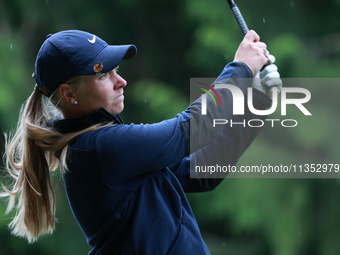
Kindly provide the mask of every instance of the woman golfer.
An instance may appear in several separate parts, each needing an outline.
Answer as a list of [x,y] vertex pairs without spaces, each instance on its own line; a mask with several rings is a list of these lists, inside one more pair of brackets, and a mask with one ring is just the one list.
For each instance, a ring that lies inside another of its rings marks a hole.
[[[34,75],[37,84],[22,109],[16,133],[13,137],[7,137],[6,149],[7,169],[16,182],[7,192],[10,197],[8,209],[16,208],[16,214],[10,225],[13,234],[26,238],[31,242],[36,241],[40,235],[53,232],[55,225],[55,201],[49,173],[60,165],[67,195],[73,214],[92,248],[89,254],[143,254],[147,255],[184,254],[210,254],[201,236],[198,225],[184,193],[212,190],[220,183],[221,179],[190,178],[190,161],[205,162],[217,148],[225,148],[226,153],[218,157],[224,157],[233,165],[257,135],[258,128],[225,127],[216,135],[212,134],[212,125],[202,117],[200,99],[174,118],[150,125],[124,124],[119,115],[124,109],[124,90],[127,83],[116,71],[121,60],[133,58],[136,54],[136,47],[132,45],[110,45],[95,35],[77,30],[69,30],[49,35],[41,47],[37,56]],[[233,80],[244,92],[252,83],[238,83],[236,78],[251,78],[268,64],[266,45],[259,41],[259,37],[253,30],[246,35],[236,52],[234,61],[226,66],[219,77],[224,83]],[[263,92],[254,89],[253,102],[257,109],[269,107],[271,101],[266,92],[266,84],[262,84]],[[44,105],[43,96],[47,97],[60,112],[60,116],[51,118]],[[264,74],[267,81],[279,74],[272,68]],[[190,155],[189,136],[199,138]],[[194,123],[201,123],[205,128],[203,137],[197,127]],[[231,100],[231,93],[220,91],[220,96]],[[207,108],[214,112],[216,108],[208,99]],[[232,109],[223,109],[232,117]]]

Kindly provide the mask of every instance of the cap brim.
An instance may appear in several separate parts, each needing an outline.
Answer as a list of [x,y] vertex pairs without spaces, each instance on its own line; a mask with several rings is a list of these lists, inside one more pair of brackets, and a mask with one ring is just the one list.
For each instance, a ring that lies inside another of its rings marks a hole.
[[103,69],[100,71],[103,73],[108,72],[118,66],[122,60],[124,60],[132,58],[137,54],[137,49],[135,45],[109,45],[103,49],[86,67],[79,71],[78,75],[92,75],[97,73],[94,70],[94,66],[99,63],[103,64]]

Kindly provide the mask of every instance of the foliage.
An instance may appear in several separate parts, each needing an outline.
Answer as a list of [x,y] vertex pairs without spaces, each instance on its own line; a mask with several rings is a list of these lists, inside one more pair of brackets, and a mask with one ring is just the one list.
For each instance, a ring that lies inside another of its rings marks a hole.
[[[112,44],[134,43],[139,49],[137,57],[121,64],[120,73],[129,81],[126,90],[126,108],[123,114],[124,122],[151,123],[173,117],[189,104],[189,77],[216,77],[227,62],[231,61],[242,37],[225,1],[219,0],[118,0],[114,1],[100,0],[95,1],[83,0],[66,1],[62,0],[27,1],[21,0],[0,0],[0,127],[4,132],[14,128],[21,105],[31,92],[34,84],[31,74],[34,69],[35,56],[46,34],[66,29],[79,29],[95,33]],[[339,254],[340,248],[338,240],[340,229],[339,179],[269,179],[263,178],[253,179],[235,178],[229,177],[213,192],[188,195],[205,240],[212,254],[262,254],[289,255],[300,254]],[[237,0],[238,5],[251,28],[258,32],[270,51],[276,58],[281,76],[285,78],[338,78],[340,68],[339,19],[335,18],[340,9],[340,0],[311,1],[303,0],[271,0],[243,1]],[[322,163],[338,163],[338,131],[339,88],[314,79],[310,85],[306,84],[313,97],[307,108],[314,114],[309,118],[302,118],[300,111],[291,110],[289,118],[301,119],[299,126],[293,129],[265,127],[240,161],[238,165]],[[37,244],[27,245],[24,240],[11,236],[6,226],[10,221],[11,215],[5,215],[5,200],[0,201],[0,237],[2,241],[0,254],[84,254],[90,250],[70,211],[59,175],[55,175],[55,184],[57,188],[57,216],[59,220],[56,233],[42,238]],[[277,112],[272,117],[281,118]]]

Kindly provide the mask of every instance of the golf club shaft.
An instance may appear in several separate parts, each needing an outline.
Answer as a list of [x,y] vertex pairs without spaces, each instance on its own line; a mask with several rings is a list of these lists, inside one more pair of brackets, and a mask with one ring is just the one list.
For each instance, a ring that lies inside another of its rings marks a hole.
[[249,29],[238,7],[233,0],[228,0],[229,5],[231,9],[233,15],[244,37],[246,35],[249,30]]
[[[239,27],[241,32],[243,35],[244,36],[248,33],[249,29],[238,7],[235,3],[234,0],[228,0],[229,5],[235,19]],[[275,57],[271,55],[268,58],[268,59],[271,64],[275,62]]]

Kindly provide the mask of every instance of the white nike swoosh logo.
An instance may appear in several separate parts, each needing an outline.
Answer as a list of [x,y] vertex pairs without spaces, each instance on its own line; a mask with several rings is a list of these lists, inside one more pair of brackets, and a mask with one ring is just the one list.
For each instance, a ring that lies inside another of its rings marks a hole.
[[88,41],[92,44],[94,44],[96,40],[96,36],[94,35],[92,40],[88,39]]

